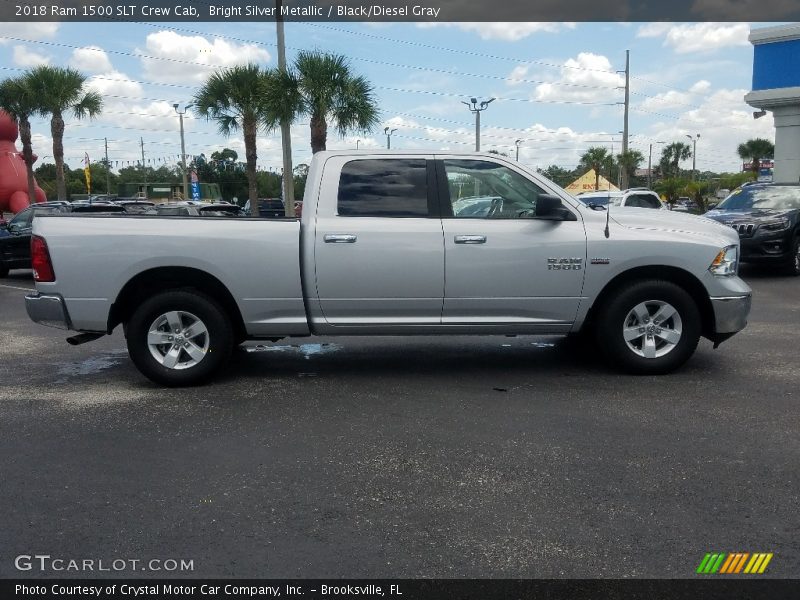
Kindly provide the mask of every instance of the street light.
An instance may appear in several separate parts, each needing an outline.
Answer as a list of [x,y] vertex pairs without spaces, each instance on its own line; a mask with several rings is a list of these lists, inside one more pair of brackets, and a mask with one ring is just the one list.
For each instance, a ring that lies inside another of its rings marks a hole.
[[519,139],[518,138],[515,142],[516,150],[516,161],[519,162],[520,147],[523,140]]
[[693,161],[692,176],[692,180],[694,181],[696,177],[696,146],[697,142],[701,137],[699,133],[695,137],[691,135],[687,134],[686,137],[692,141],[693,145],[693,150],[692,157]]
[[385,127],[384,132],[387,138],[387,149],[391,151],[391,138],[393,134],[398,130],[396,129],[392,129],[389,127]]
[[180,125],[181,147],[182,152],[181,157],[182,172],[183,178],[183,200],[187,200],[188,194],[188,176],[186,164],[186,160],[185,143],[183,118],[186,113],[192,106],[192,104],[186,104],[182,113],[179,109],[179,103],[174,103],[173,107],[175,111],[179,116]]
[[478,99],[473,97],[470,102],[462,101],[475,116],[476,130],[475,138],[476,142],[476,152],[480,152],[480,134],[481,112],[485,111],[492,102],[496,100],[496,98],[492,98],[487,101],[478,102]]

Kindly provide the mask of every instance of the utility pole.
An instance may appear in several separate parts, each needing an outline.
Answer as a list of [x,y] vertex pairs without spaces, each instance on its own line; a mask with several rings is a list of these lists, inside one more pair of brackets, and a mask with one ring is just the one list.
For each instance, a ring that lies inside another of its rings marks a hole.
[[521,144],[523,140],[519,139],[518,138],[515,142],[516,150],[516,161],[519,162],[520,148]]
[[687,133],[686,137],[690,139],[693,144],[692,159],[692,181],[695,181],[696,177],[696,146],[697,142],[701,137],[699,133],[695,136],[689,135]]
[[[290,129],[291,123],[282,121],[280,125],[281,129],[283,171],[286,175],[283,179],[282,185],[285,215],[291,218],[295,217],[295,200],[293,174],[291,138]],[[277,32],[278,66],[280,71],[286,72],[287,68],[286,61],[284,23],[282,13],[282,0],[276,0],[276,26]]]
[[108,156],[108,143],[107,138],[104,138],[105,146],[105,159],[106,173],[107,195],[111,196],[110,195],[110,164]]
[[140,143],[142,159],[143,173],[143,180],[145,187],[145,193],[146,195],[147,179],[147,174],[145,166],[145,155],[143,138],[140,136]]
[[648,190],[652,188],[652,151],[653,145],[651,142],[649,145],[648,172],[647,183]]
[[462,101],[475,116],[475,127],[476,131],[475,136],[476,148],[475,152],[480,152],[480,141],[481,119],[481,112],[485,111],[488,107],[496,98],[492,98],[487,101],[478,102],[477,98],[471,98],[470,102]]
[[186,163],[186,159],[185,142],[183,118],[187,111],[193,104],[187,104],[184,108],[183,112],[179,111],[178,108],[179,104],[172,104],[179,117],[180,123],[181,151],[182,181],[183,191],[183,201],[187,200],[188,196],[188,175]]
[[385,127],[384,132],[386,136],[387,140],[387,150],[391,150],[391,138],[393,134],[398,130],[396,129],[390,129],[390,127]]
[[[624,109],[624,121],[622,145],[622,155],[626,157],[629,146],[629,131],[630,77],[630,51],[626,49],[625,82]],[[629,186],[627,168],[621,174],[621,188],[626,190]]]

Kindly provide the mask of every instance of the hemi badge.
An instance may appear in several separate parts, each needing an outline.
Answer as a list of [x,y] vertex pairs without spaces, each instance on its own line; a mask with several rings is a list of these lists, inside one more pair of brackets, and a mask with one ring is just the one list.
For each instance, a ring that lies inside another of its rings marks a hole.
[[606,258],[595,258],[591,259],[590,263],[594,265],[607,265],[611,263],[610,259]]

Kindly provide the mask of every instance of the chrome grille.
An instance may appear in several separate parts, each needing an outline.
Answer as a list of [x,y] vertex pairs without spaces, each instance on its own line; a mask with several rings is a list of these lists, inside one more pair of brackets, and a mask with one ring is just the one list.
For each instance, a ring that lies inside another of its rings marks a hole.
[[756,227],[755,224],[749,223],[744,223],[742,224],[731,224],[730,226],[739,233],[740,236],[752,236]]

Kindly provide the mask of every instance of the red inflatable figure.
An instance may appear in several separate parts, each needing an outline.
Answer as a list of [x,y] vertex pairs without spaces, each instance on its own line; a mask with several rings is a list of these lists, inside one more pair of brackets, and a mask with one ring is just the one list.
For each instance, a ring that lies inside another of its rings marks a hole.
[[[23,159],[22,152],[17,150],[16,141],[19,133],[16,122],[6,113],[0,110],[0,214],[4,211],[15,213],[22,211],[29,206],[26,166]],[[35,202],[45,202],[46,194],[34,181],[35,191]],[[38,158],[34,155],[34,161]]]

